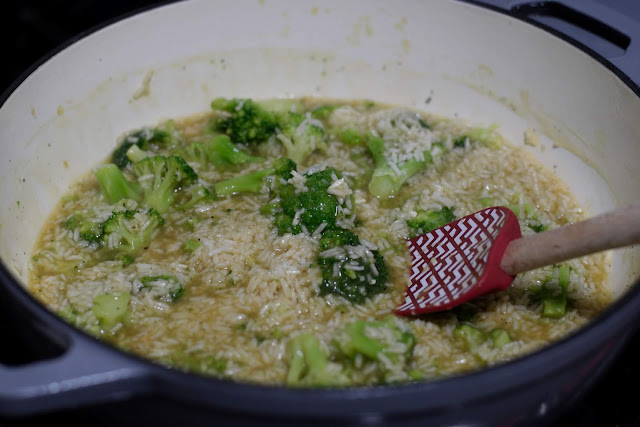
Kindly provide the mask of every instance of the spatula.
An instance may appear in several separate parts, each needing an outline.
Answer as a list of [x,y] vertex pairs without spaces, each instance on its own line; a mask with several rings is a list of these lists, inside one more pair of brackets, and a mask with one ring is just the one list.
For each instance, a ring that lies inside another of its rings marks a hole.
[[408,241],[412,258],[411,271],[411,284],[406,290],[404,301],[395,309],[397,315],[413,315],[448,310],[479,296],[506,289],[519,273],[602,251],[640,243],[640,204],[634,204],[627,207],[605,213],[577,223],[525,237],[521,236],[520,225],[514,213],[506,207],[498,206],[484,209],[422,235],[416,236]]

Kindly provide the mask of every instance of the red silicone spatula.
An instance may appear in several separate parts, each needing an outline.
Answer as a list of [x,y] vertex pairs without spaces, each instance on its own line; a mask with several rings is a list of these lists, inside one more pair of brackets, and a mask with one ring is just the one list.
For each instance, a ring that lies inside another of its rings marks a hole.
[[522,238],[519,223],[514,213],[506,207],[491,207],[464,217],[442,227],[409,240],[409,248],[412,256],[411,283],[407,289],[404,301],[394,310],[397,315],[412,315],[447,310],[481,295],[506,289],[518,273],[609,249],[640,243],[640,203],[613,211],[570,225]]

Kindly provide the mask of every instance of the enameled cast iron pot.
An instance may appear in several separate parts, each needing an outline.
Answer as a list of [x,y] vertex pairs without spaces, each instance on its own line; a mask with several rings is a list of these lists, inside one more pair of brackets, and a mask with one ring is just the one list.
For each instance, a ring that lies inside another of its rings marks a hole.
[[104,419],[163,424],[206,422],[224,424],[292,424],[333,423],[425,425],[537,425],[555,418],[608,368],[635,329],[640,311],[640,287],[636,285],[639,250],[617,250],[612,259],[615,303],[585,328],[544,349],[512,362],[463,376],[419,384],[338,390],[300,390],[232,383],[168,370],[117,350],[67,325],[34,299],[23,287],[28,275],[29,255],[42,222],[75,179],[108,156],[120,135],[130,129],[206,110],[215,96],[264,98],[307,95],[346,98],[365,98],[463,118],[477,124],[498,123],[503,136],[521,145],[525,133],[537,132],[541,144],[527,147],[569,184],[589,213],[595,214],[639,200],[640,92],[633,79],[640,79],[640,38],[635,23],[591,1],[545,3],[546,10],[566,15],[577,4],[585,14],[571,12],[577,23],[590,23],[588,15],[616,25],[616,31],[599,22],[596,27],[621,49],[620,56],[608,59],[513,15],[537,14],[536,5],[515,1],[492,1],[512,8],[512,14],[459,1],[205,0],[175,3],[128,17],[71,42],[29,72],[4,95],[0,115],[0,295],[3,308],[38,361],[17,366],[0,366],[0,415],[17,417],[66,409],[91,408]]

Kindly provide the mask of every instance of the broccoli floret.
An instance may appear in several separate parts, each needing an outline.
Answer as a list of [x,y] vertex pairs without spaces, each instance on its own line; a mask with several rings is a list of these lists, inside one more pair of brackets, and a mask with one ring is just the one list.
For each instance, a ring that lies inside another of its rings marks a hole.
[[324,191],[308,191],[300,194],[299,199],[300,207],[305,210],[300,215],[299,223],[304,225],[309,230],[314,230],[322,224],[334,225],[338,214],[338,201],[334,196]]
[[121,169],[131,163],[128,153],[129,149],[134,145],[143,150],[149,148],[155,148],[169,145],[173,140],[171,132],[160,129],[144,128],[133,132],[126,136],[120,146],[112,153],[112,162]]
[[286,384],[290,386],[310,386],[317,387],[327,386],[346,385],[347,381],[339,365],[330,361],[328,355],[323,349],[320,341],[316,336],[311,333],[301,333],[290,340],[287,345],[286,350],[286,358],[289,366],[286,378]]
[[[275,202],[270,203],[261,209],[261,213],[273,216],[274,223],[280,235],[287,233],[297,234],[306,229],[310,234],[320,227],[330,228],[337,224],[338,220],[344,217],[344,209],[347,204],[346,198],[339,199],[335,194],[340,194],[340,190],[333,191],[329,188],[338,180],[341,174],[333,168],[324,168],[326,169],[296,175],[295,182],[276,179],[272,184],[271,189]],[[341,181],[339,184],[351,203],[351,191],[345,181]]]
[[269,111],[251,99],[235,99],[217,98],[211,102],[212,109],[221,112],[214,122],[214,128],[227,134],[233,142],[251,144],[261,142],[266,140],[275,133],[276,127],[276,121],[274,115]]
[[311,118],[310,114],[295,113],[291,112],[279,121],[278,126],[281,132],[277,133],[277,138],[283,145],[286,151],[287,157],[297,163],[301,163],[312,153],[316,150],[322,150],[326,149],[326,135],[323,124],[319,120]]
[[124,320],[128,312],[128,306],[130,299],[130,295],[125,292],[112,294],[102,294],[95,297],[93,303],[92,310],[100,325],[104,331],[109,331],[116,325]]
[[197,185],[185,191],[189,194],[189,200],[186,202],[178,206],[178,209],[182,210],[186,210],[192,208],[193,206],[211,203],[216,200],[216,196],[208,189],[202,185]]
[[138,292],[150,292],[152,296],[159,300],[166,302],[175,302],[183,295],[185,290],[184,287],[175,276],[169,275],[159,275],[155,276],[144,276],[139,279],[141,286],[138,290]]
[[366,137],[366,145],[374,158],[375,167],[368,187],[371,194],[377,197],[386,198],[394,196],[404,183],[415,174],[426,168],[427,165],[432,163],[432,157],[429,151],[423,152],[423,160],[409,159],[393,166],[388,161],[386,157],[386,146],[383,138],[369,133]]
[[77,212],[68,218],[65,224],[67,229],[74,231],[78,230],[81,238],[90,243],[99,243],[104,232],[102,222],[96,222],[90,219],[82,212]]
[[280,185],[279,178],[286,181],[292,177],[292,173],[296,168],[295,162],[285,158],[279,158],[274,161],[271,167],[266,168],[256,172],[231,178],[217,183],[214,186],[216,194],[222,196],[226,196],[246,192],[251,192],[255,193],[260,191],[266,177],[272,176],[276,177],[276,185]]
[[134,254],[147,247],[151,240],[155,230],[164,224],[164,220],[160,214],[151,208],[145,211],[137,210],[130,210],[114,212],[104,223],[103,244],[112,249],[128,254]]
[[213,164],[217,166],[236,165],[249,162],[252,163],[258,163],[264,161],[264,159],[250,155],[233,144],[230,138],[226,135],[217,135],[207,144],[204,147],[208,160]]
[[357,321],[347,324],[336,336],[335,343],[338,349],[348,358],[352,360],[358,355],[362,355],[368,360],[376,362],[378,374],[382,381],[389,382],[405,380],[409,379],[409,370],[414,348],[417,340],[410,330],[391,317],[382,321]]
[[433,230],[441,227],[455,220],[454,208],[448,207],[443,207],[440,211],[430,210],[425,211],[421,210],[417,212],[417,216],[411,219],[407,220],[407,224],[410,229],[411,235],[413,237],[425,233],[427,233]]
[[341,178],[342,174],[334,168],[328,167],[324,169],[314,172],[305,174],[305,186],[311,191],[326,191],[336,180]]
[[[319,287],[320,295],[334,294],[342,297],[355,304],[361,304],[367,299],[386,290],[389,279],[389,272],[382,256],[378,250],[372,250],[361,244],[353,245],[335,246],[318,254],[318,264],[321,268],[323,280]],[[355,236],[344,234],[335,241],[355,241]],[[330,244],[328,239],[323,244]]]
[[138,182],[142,188],[144,194],[143,199],[143,203],[160,213],[165,213],[170,208],[174,201],[176,195],[176,191],[180,189],[196,182],[198,178],[194,170],[180,156],[153,156],[144,159],[134,165],[133,169],[138,178]]
[[319,247],[321,251],[323,251],[340,246],[356,246],[360,245],[359,237],[351,231],[340,228],[332,228],[328,229],[325,229],[319,242]]
[[139,185],[136,183],[129,182],[120,169],[114,164],[108,164],[98,168],[93,172],[100,185],[103,194],[108,201],[112,204],[124,198],[140,201],[142,199]]
[[[381,135],[370,132],[365,136],[366,145],[374,158],[375,168],[369,183],[369,189],[372,195],[383,198],[393,197],[407,180],[433,163],[433,157],[448,153],[447,147],[441,142],[435,142],[426,150],[415,148],[411,150],[412,144],[406,144],[406,139],[420,144],[422,136],[431,133],[429,124],[419,115],[412,112],[403,111],[394,116],[383,126],[377,128]],[[454,147],[465,145],[467,140],[491,146],[495,145],[496,138],[493,134],[493,128],[475,128],[470,130],[464,135],[454,141]],[[412,152],[405,152],[409,148]]]
[[174,150],[174,155],[181,157],[186,161],[192,163],[196,163],[203,167],[208,163],[208,158],[206,149],[205,144],[199,141],[195,141],[191,143],[175,151]]

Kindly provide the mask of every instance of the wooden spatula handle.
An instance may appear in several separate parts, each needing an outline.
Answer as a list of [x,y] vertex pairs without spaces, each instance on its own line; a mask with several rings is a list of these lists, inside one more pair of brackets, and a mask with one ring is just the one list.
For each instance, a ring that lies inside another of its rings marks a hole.
[[511,275],[590,254],[634,244],[640,243],[640,203],[613,211],[576,223],[556,229],[517,239],[510,242],[505,251],[500,266],[506,273]]

